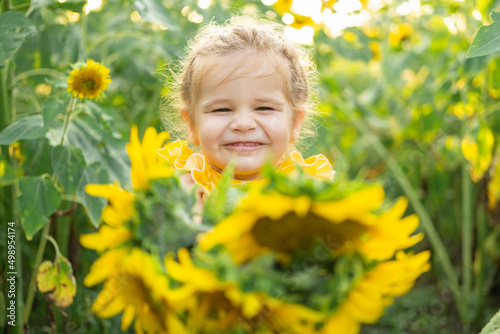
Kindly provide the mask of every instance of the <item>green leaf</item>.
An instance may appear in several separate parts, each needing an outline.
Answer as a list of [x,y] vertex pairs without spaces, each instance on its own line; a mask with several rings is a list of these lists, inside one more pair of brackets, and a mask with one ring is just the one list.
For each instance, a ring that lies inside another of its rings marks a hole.
[[26,139],[36,139],[44,136],[48,129],[43,127],[43,119],[41,115],[32,115],[17,120],[6,128],[0,133],[0,145],[9,145],[16,141]]
[[125,150],[125,146],[126,140],[122,140],[121,149],[120,151],[112,147],[119,145],[115,143],[106,142],[105,137],[110,135],[104,135],[100,125],[93,121],[88,117],[75,119],[71,122],[68,128],[68,141],[71,145],[81,149],[87,163],[90,164],[96,162],[100,162],[108,171],[111,180],[118,180],[123,187],[127,188],[130,182],[130,164],[129,159]]
[[491,319],[485,327],[481,330],[480,334],[500,334],[500,309]]
[[80,149],[75,147],[61,146],[57,146],[52,151],[52,167],[56,175],[66,191],[66,193],[71,194],[76,190],[81,180],[84,169],[86,165],[83,155]]
[[53,175],[52,162],[51,158],[52,154],[51,153],[54,147],[50,145],[48,138],[37,139],[25,140],[21,142],[21,151],[25,159],[24,160],[20,167],[25,173],[25,175],[35,176],[39,176],[45,174]]
[[43,115],[44,127],[48,128],[57,115],[65,112],[65,107],[63,103],[60,99],[50,96],[46,101],[43,106]]
[[139,13],[142,19],[145,21],[162,25],[172,30],[179,30],[180,28],[177,22],[174,22],[167,8],[163,6],[161,1],[153,0],[135,0],[133,3],[135,8]]
[[211,203],[211,205],[203,205],[203,219],[202,221],[203,225],[213,226],[226,217],[232,212],[237,201],[239,199],[243,196],[243,192],[231,186],[233,173],[235,165],[233,161],[224,171],[222,178],[217,187],[205,200],[206,203]]
[[32,35],[36,32],[36,28],[26,16],[22,12],[14,11],[10,11],[0,14],[0,67],[5,66],[5,61],[14,55],[20,47],[26,38]]
[[48,218],[57,208],[61,202],[61,195],[51,182],[45,178],[39,177],[24,177],[19,180],[19,189],[20,193],[18,197],[18,204],[20,211],[22,225],[26,234],[27,239],[31,240],[35,233],[47,224]]
[[76,12],[80,12],[82,11],[82,7],[86,4],[86,1],[76,0],[70,0],[62,2],[60,2],[56,0],[31,0],[30,6],[30,10],[32,10],[36,8],[45,7],[55,8],[60,9],[64,9],[71,10]]
[[104,198],[100,197],[96,197],[88,195],[85,191],[85,186],[88,184],[104,184],[109,183],[109,179],[108,172],[98,163],[96,163],[86,167],[83,172],[81,182],[76,193],[77,198],[81,201],[81,203],[87,211],[89,217],[93,226],[97,228],[99,225],[101,214],[104,207],[106,206],[107,202]]
[[500,6],[491,13],[491,17],[494,21],[491,25],[485,26],[480,27],[474,38],[468,51],[467,56],[469,58],[477,57],[487,55],[500,50]]
[[39,267],[37,275],[37,283],[39,291],[43,293],[51,292],[49,295],[50,299],[54,301],[55,305],[60,308],[64,308],[67,307],[73,303],[73,298],[76,293],[76,282],[73,273],[71,263],[62,255],[58,254],[53,264],[51,261],[44,261]]

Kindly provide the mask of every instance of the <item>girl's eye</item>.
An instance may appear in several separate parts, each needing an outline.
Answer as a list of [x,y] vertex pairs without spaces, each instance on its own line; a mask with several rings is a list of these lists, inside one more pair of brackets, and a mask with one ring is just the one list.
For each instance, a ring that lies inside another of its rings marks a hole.
[[212,111],[214,112],[227,112],[232,111],[228,108],[220,108],[218,109]]
[[257,110],[275,110],[273,108],[269,107],[258,107]]

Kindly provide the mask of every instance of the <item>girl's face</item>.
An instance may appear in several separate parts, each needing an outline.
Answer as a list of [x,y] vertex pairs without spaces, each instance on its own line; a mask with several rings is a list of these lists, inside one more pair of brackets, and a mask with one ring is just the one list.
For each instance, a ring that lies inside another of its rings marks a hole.
[[199,98],[197,105],[193,111],[193,124],[189,124],[191,136],[195,142],[199,142],[202,152],[206,157],[211,166],[220,172],[234,159],[236,161],[235,174],[235,179],[246,180],[258,179],[260,170],[265,162],[270,159],[276,164],[283,155],[291,139],[295,139],[299,134],[301,122],[304,114],[302,111],[296,118],[285,95],[285,90],[283,78],[275,69],[270,68],[269,63],[262,59],[249,60],[237,65],[228,65],[232,62],[228,59],[227,63],[222,61],[205,75],[201,82]]

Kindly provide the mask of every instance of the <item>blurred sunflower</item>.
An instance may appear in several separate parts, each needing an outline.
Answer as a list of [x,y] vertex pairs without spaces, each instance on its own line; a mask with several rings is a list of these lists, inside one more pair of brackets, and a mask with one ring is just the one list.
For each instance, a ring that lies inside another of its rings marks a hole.
[[89,99],[99,98],[103,91],[106,90],[108,85],[111,81],[109,74],[109,69],[89,58],[85,64],[79,68],[75,68],[71,71],[67,81],[68,86],[67,91],[72,93],[73,97],[77,97],[82,100],[85,97]]
[[401,219],[407,205],[406,199],[402,198],[389,210],[378,215],[372,212],[381,206],[384,196],[383,188],[377,186],[357,191],[342,199],[329,201],[320,201],[312,200],[313,196],[306,195],[293,197],[273,191],[263,192],[259,186],[250,187],[248,194],[240,203],[232,214],[220,222],[210,231],[201,235],[199,239],[200,247],[205,251],[217,245],[224,245],[231,255],[235,263],[241,264],[270,252],[274,252],[280,261],[287,263],[293,254],[300,250],[309,251],[317,241],[322,240],[332,252],[332,256],[353,252],[361,252],[371,259],[382,260],[391,258],[397,250],[408,248],[422,239],[423,234],[411,235],[418,226],[418,218],[414,215]]
[[173,175],[173,171],[168,162],[159,155],[157,151],[163,144],[165,140],[169,138],[169,134],[166,132],[157,133],[154,127],[148,127],[145,132],[141,143],[138,136],[138,130],[135,124],[131,130],[130,142],[126,146],[127,151],[131,162],[131,179],[134,189],[139,190],[146,190],[150,188],[150,180],[160,178],[168,177]]
[[165,265],[168,275],[184,285],[173,291],[180,296],[184,296],[186,303],[177,303],[188,311],[188,326],[191,332],[197,332],[202,330],[207,332],[231,330],[242,324],[246,330],[254,330],[263,326],[274,332],[291,333],[312,333],[314,326],[320,321],[324,319],[323,315],[302,305],[286,303],[270,297],[263,293],[244,293],[236,283],[220,281],[213,272],[206,269],[195,267],[186,249],[179,249],[178,254],[179,262],[175,261],[171,252],[165,259]]
[[81,245],[89,249],[92,249],[101,252],[107,249],[111,249],[119,246],[125,242],[132,239],[133,235],[129,229],[121,227],[113,227],[105,225],[102,225],[97,233],[93,233],[80,236],[80,241]]
[[117,227],[122,226],[127,221],[133,217],[134,213],[134,208],[133,204],[135,199],[134,195],[128,191],[121,188],[117,182],[112,183],[114,184],[90,184],[85,187],[85,190],[89,195],[103,197],[107,199],[109,204],[103,210],[101,219],[109,225]]
[[176,315],[174,307],[176,301],[171,300],[172,296],[167,276],[163,273],[158,262],[154,260],[151,256],[137,248],[131,250],[125,249],[118,249],[110,251],[104,254],[93,263],[89,274],[85,278],[83,283],[87,286],[92,286],[104,281],[103,289],[99,294],[93,304],[91,309],[98,317],[109,318],[123,312],[121,330],[125,331],[134,321],[134,328],[136,333],[188,333],[185,327]]
[[347,297],[339,306],[335,312],[325,323],[321,331],[322,334],[332,333],[353,334],[359,333],[361,324],[372,324],[376,323],[383,313],[386,307],[392,303],[395,297],[400,296],[408,292],[413,286],[417,278],[423,273],[429,271],[430,265],[428,262],[430,255],[430,251],[425,251],[415,255],[408,255],[401,251],[396,253],[396,259],[380,263],[372,270],[365,274],[349,293]]

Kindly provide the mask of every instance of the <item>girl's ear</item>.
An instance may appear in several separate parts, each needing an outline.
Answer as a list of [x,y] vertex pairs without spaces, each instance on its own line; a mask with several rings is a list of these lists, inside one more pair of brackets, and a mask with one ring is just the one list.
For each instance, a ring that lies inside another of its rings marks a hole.
[[181,112],[182,115],[186,122],[188,126],[189,139],[196,145],[199,145],[199,141],[197,137],[195,129],[192,123],[190,118],[189,113],[187,110],[183,109]]
[[297,111],[295,119],[293,126],[292,133],[292,138],[293,140],[297,139],[300,133],[301,125],[306,115],[306,110],[301,110]]

